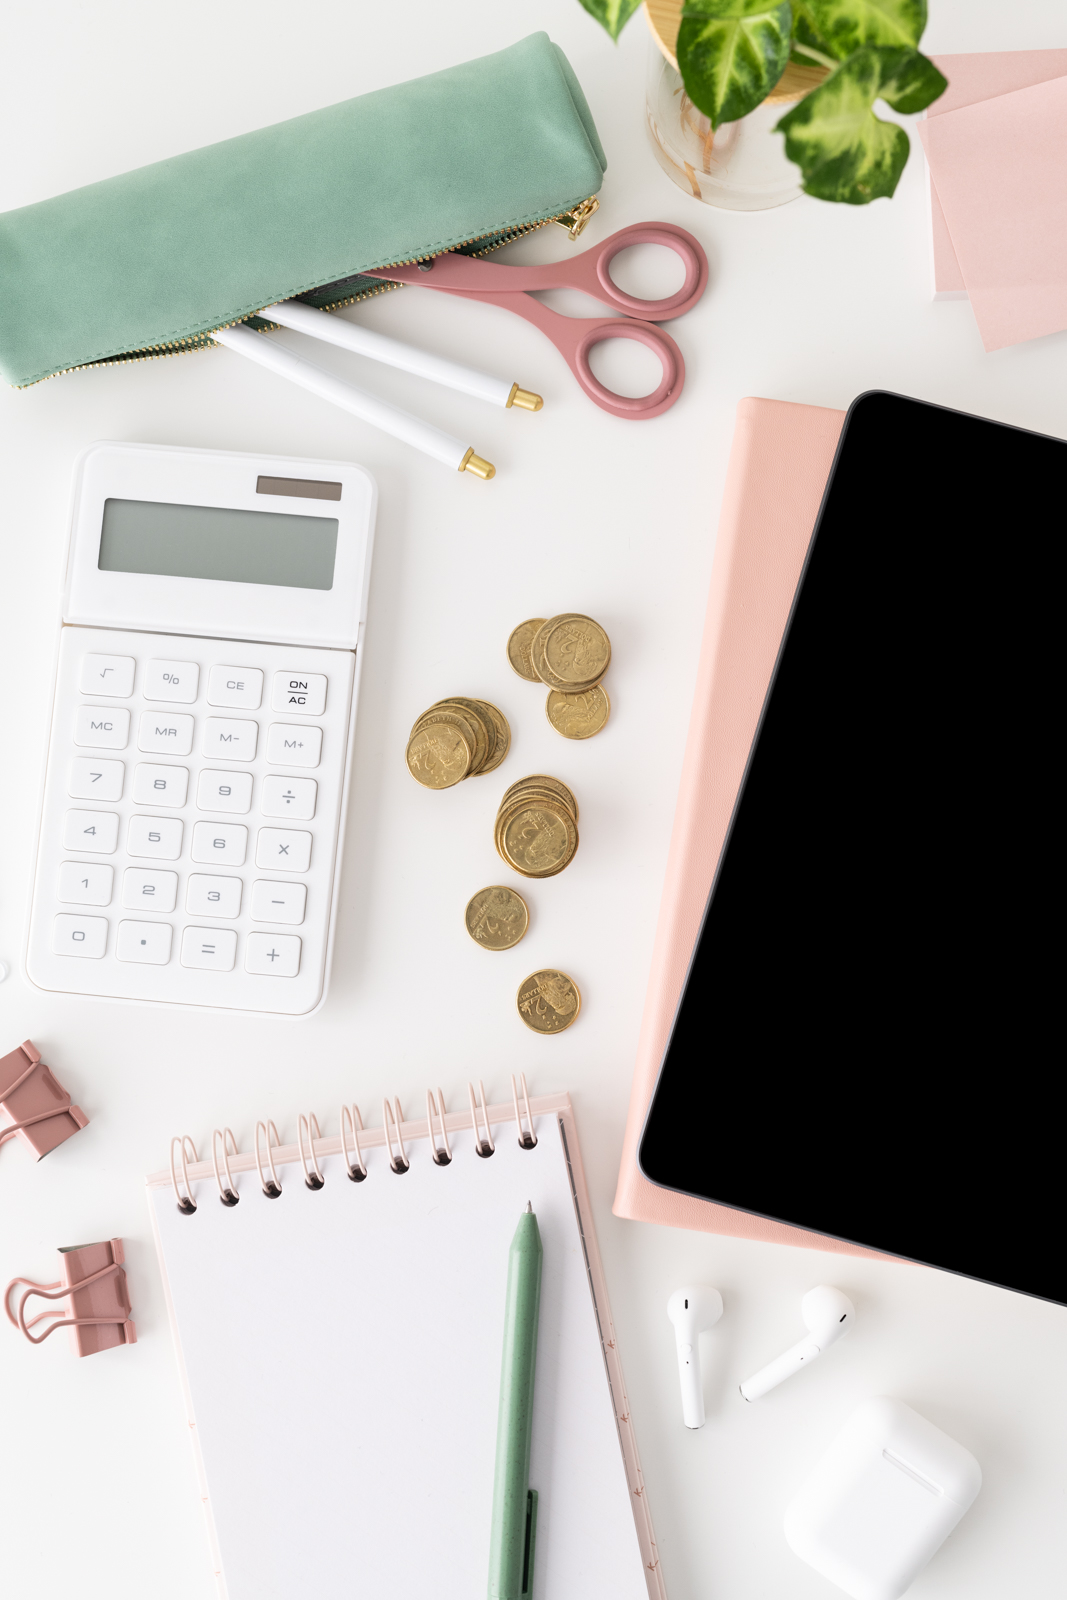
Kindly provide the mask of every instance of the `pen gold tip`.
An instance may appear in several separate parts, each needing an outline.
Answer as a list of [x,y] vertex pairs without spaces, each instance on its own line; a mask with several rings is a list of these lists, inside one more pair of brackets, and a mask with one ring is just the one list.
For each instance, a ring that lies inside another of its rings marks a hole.
[[459,466],[459,472],[467,471],[484,480],[492,479],[496,472],[495,466],[474,453],[473,447],[469,447]]
[[515,383],[512,387],[509,397],[506,403],[507,408],[515,407],[534,412],[541,410],[544,403],[541,396],[521,388]]

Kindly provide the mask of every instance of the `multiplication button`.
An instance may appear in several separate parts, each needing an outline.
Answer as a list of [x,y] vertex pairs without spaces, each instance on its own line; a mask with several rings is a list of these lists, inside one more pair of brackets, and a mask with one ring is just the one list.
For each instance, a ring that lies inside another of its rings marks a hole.
[[231,971],[235,963],[237,935],[233,930],[196,927],[187,927],[183,934],[181,948],[181,964],[187,967],[218,971]]
[[320,674],[312,674],[279,672],[274,675],[272,699],[272,708],[277,711],[288,711],[304,715],[321,715],[325,708],[327,684],[327,676]]
[[269,828],[261,828],[258,834],[256,848],[256,864],[260,867],[291,872],[303,872],[308,869],[311,855],[312,836],[310,832]]
[[322,729],[317,727],[304,727],[297,725],[273,724],[268,728],[267,754],[270,762],[282,765],[313,768],[319,765],[322,742]]
[[301,942],[300,936],[259,933],[252,933],[247,936],[245,947],[245,970],[251,974],[283,977],[293,977],[299,973]]

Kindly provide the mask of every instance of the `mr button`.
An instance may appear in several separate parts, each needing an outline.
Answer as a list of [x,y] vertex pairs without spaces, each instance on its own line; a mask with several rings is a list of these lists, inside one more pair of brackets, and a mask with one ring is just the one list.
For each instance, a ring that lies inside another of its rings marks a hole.
[[274,674],[272,708],[277,711],[288,711],[306,715],[320,715],[325,707],[327,676],[320,674],[306,674],[279,672]]

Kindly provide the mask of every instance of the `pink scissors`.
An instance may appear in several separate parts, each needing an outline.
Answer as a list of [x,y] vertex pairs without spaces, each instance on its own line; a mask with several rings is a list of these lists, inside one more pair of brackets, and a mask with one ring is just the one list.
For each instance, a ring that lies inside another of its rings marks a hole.
[[[675,341],[653,324],[683,315],[697,303],[708,284],[707,256],[696,239],[683,229],[668,223],[644,223],[625,228],[570,260],[539,266],[513,266],[450,252],[418,264],[377,269],[364,275],[440,290],[508,309],[541,329],[563,355],[583,390],[599,407],[621,418],[640,419],[655,417],[671,407],[682,391],[685,373],[683,358]],[[641,242],[666,246],[680,257],[685,267],[685,282],[675,294],[660,300],[645,300],[625,294],[610,278],[609,265],[618,252]],[[661,383],[653,393],[636,399],[619,395],[603,386],[590,369],[589,354],[594,346],[610,338],[629,338],[644,344],[658,356],[663,372]],[[578,319],[563,316],[537,301],[528,291],[563,287],[579,289],[628,316]]]

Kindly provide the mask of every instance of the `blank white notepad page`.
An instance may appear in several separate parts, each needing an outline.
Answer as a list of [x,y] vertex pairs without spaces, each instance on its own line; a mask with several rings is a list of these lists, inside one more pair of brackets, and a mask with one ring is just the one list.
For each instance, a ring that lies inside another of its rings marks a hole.
[[411,1599],[477,1600],[486,1593],[508,1251],[522,1210],[532,1201],[544,1249],[530,1485],[539,1492],[534,1600],[648,1600],[648,1590],[559,1122],[541,1114],[533,1151],[520,1149],[514,1123],[495,1128],[496,1154],[479,1158],[472,1129],[451,1133],[453,1161],[438,1168],[425,1139],[408,1142],[409,1172],[395,1175],[382,1148],[365,1150],[368,1178],[353,1184],[339,1155],[320,1158],[326,1186],[309,1191],[298,1163],[279,1166],[282,1197],[266,1199],[254,1170],[234,1175],[241,1201],[231,1209],[221,1205],[214,1179],[195,1183],[196,1214],[182,1215],[170,1184],[149,1190],[203,1468],[221,1592],[229,1600],[293,1600],[302,1595],[378,1594]]

